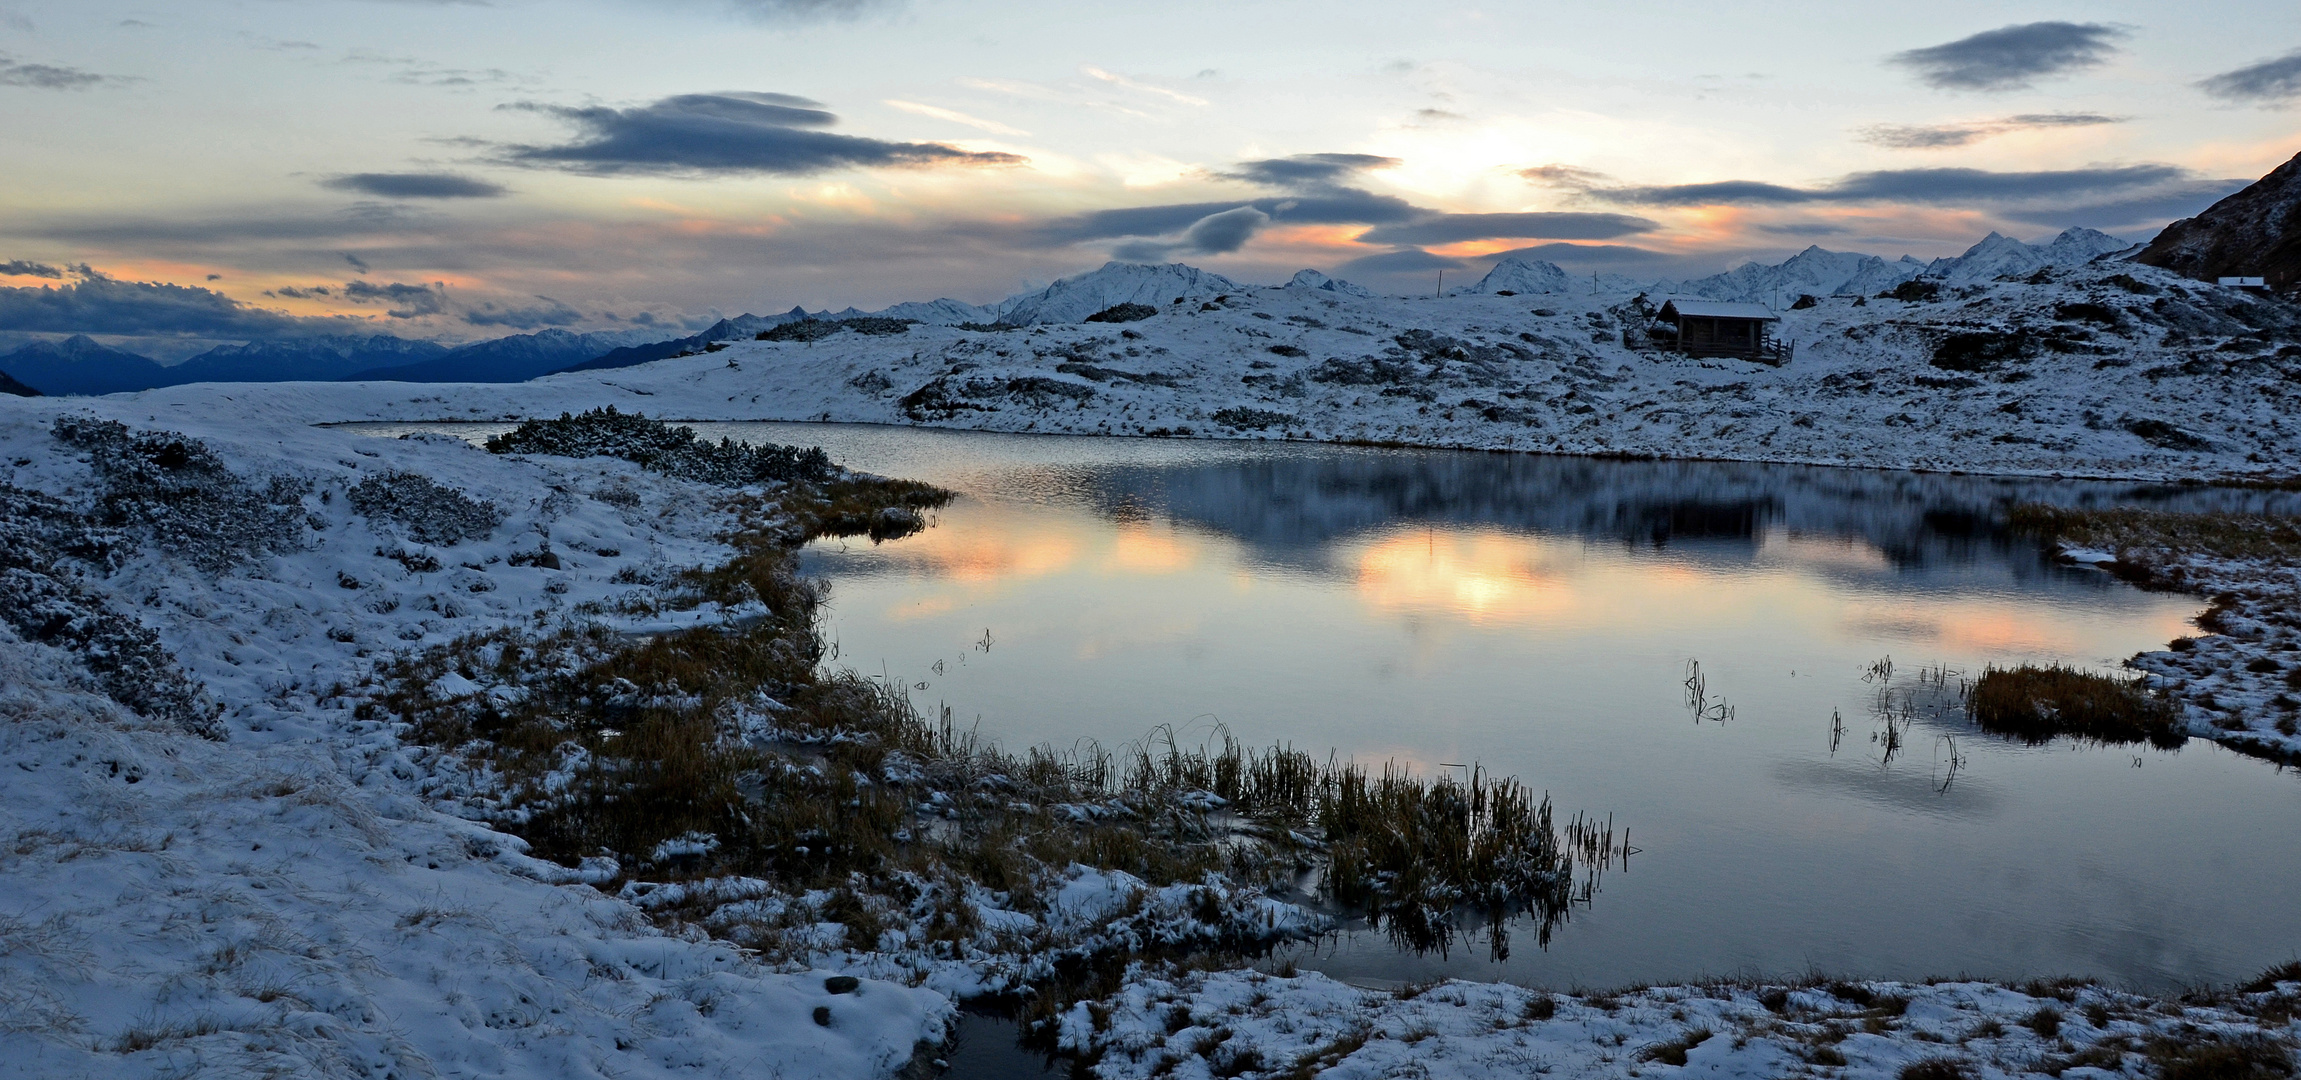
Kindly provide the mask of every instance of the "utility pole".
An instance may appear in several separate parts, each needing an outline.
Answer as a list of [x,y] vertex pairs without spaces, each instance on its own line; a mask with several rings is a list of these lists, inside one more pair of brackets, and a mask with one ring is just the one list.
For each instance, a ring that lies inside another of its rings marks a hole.
[[1434,298],[1442,298],[1443,292],[1443,267],[1437,271],[1437,286],[1434,292]]

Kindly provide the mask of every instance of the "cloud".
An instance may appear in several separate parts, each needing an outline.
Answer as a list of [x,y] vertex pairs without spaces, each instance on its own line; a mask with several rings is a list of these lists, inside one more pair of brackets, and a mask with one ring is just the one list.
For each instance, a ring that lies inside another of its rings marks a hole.
[[900,6],[897,0],[726,0],[726,6],[738,14],[764,20],[851,19],[876,9]]
[[2049,21],[2006,26],[1943,44],[1897,53],[1888,61],[1914,70],[1922,82],[1937,89],[1999,91],[2027,88],[2037,78],[2098,66],[2117,51],[2112,42],[2126,35],[2122,29],[2104,24]]
[[1878,124],[1861,129],[1857,137],[1860,141],[1893,149],[1932,149],[1962,146],[1998,135],[2023,130],[2048,129],[2106,125],[2126,122],[2127,118],[2094,113],[2050,113],[2046,114],[2023,114],[1995,119],[1935,125]]
[[548,326],[564,326],[582,321],[582,314],[560,301],[541,295],[534,297],[540,304],[524,307],[500,307],[490,301],[464,313],[462,317],[466,323],[477,326],[499,326],[520,330],[531,330]]
[[1205,106],[1209,104],[1207,100],[1161,87],[1140,82],[1091,66],[1082,66],[1080,70],[1085,74],[1096,79],[1142,93],[1165,97],[1180,103],[1196,106]]
[[801,175],[848,167],[918,167],[940,165],[1012,165],[1025,161],[1014,154],[967,151],[940,143],[905,143],[805,130],[835,124],[836,118],[808,99],[775,93],[727,92],[678,95],[628,110],[602,106],[579,108],[537,105],[514,106],[553,115],[579,128],[585,136],[581,141],[557,146],[511,146],[505,154],[512,163],[559,168],[591,175],[737,173]]
[[1368,170],[1393,167],[1402,163],[1400,159],[1373,155],[1350,153],[1307,153],[1280,158],[1241,162],[1232,171],[1218,174],[1226,177],[1279,188],[1324,188],[1337,184],[1346,177]]
[[330,296],[333,290],[327,286],[322,285],[305,288],[285,286],[272,290],[267,290],[263,295],[300,299],[311,299]]
[[1115,256],[1125,261],[1158,262],[1177,254],[1227,254],[1240,250],[1258,233],[1272,222],[1270,215],[1252,206],[1242,206],[1205,216],[1192,223],[1177,242],[1138,241],[1122,245],[1114,251]]
[[1739,180],[1680,185],[1596,189],[1590,194],[1616,202],[1655,206],[1780,205],[1819,203],[1901,202],[1935,204],[2010,202],[2050,198],[2095,197],[2159,187],[2193,179],[2183,170],[2171,165],[2145,164],[2064,170],[2002,172],[1965,168],[1925,168],[1854,173],[1821,188],[1801,188],[1756,181]]
[[394,319],[412,319],[440,313],[446,308],[445,286],[437,286],[397,283],[380,284],[356,280],[343,285],[343,296],[355,304],[387,304],[387,315]]
[[1604,173],[1567,165],[1551,164],[1520,170],[1518,175],[1536,184],[1575,190],[1586,190],[1609,182],[1611,178]]
[[0,85],[49,90],[84,90],[103,84],[122,80],[73,68],[35,63],[19,63],[6,54],[0,54]]
[[0,288],[0,332],[192,335],[221,338],[268,338],[356,332],[371,325],[360,319],[297,317],[249,305],[208,289],[164,283],[121,281],[84,268],[74,268],[82,279],[62,286]]
[[6,262],[0,262],[0,276],[24,276],[57,279],[63,278],[65,270],[45,264],[23,260],[11,260]]
[[1359,257],[1342,264],[1336,268],[1338,273],[1402,273],[1464,268],[1469,264],[1463,260],[1436,255],[1417,248],[1404,248],[1393,251]]
[[508,192],[507,188],[487,181],[451,174],[429,173],[360,173],[340,176],[321,181],[323,187],[396,199],[412,199],[481,198],[502,196]]
[[887,106],[903,111],[973,127],[996,134],[1027,137],[1030,133],[1005,124],[936,106],[894,99],[889,99],[883,102]]
[[1608,268],[1653,265],[1679,261],[1681,257],[1668,253],[1627,245],[1550,243],[1489,254],[1488,259],[1518,258],[1524,260],[1540,260],[1581,268],[1600,266]]
[[2006,217],[2047,227],[2085,226],[2113,233],[2150,231],[2176,219],[2194,216],[2215,202],[2250,185],[2249,179],[2199,180],[2130,198],[2085,202],[2072,205],[2057,204],[2008,211]]
[[1361,243],[1437,245],[1484,239],[1532,238],[1570,240],[1610,239],[1659,229],[1659,223],[1642,217],[1614,213],[1526,212],[1522,213],[1441,214],[1408,223],[1378,226],[1357,238]]
[[1762,224],[1755,226],[1758,230],[1769,234],[1802,237],[1818,237],[1844,234],[1853,231],[1846,226],[1822,222],[1787,222],[1783,223]]
[[2282,104],[2301,97],[2301,48],[2282,56],[2212,76],[2195,84],[2208,94],[2230,101],[2270,105]]
[[1167,236],[1188,228],[1208,216],[1250,207],[1279,224],[1378,224],[1413,220],[1431,213],[1398,198],[1348,189],[1339,189],[1322,195],[1186,204],[1174,204],[1104,210],[1050,221],[1030,229],[1035,238],[1054,243],[1073,243],[1110,238]]
[[359,273],[364,274],[370,271],[370,265],[357,256],[348,252],[342,254],[342,258]]

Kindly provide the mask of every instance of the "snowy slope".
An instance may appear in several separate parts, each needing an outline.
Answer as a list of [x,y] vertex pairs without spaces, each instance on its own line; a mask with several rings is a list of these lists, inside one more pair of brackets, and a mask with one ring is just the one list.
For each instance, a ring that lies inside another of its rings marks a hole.
[[[666,1076],[729,1068],[790,1077],[885,1076],[910,1061],[916,1040],[937,1038],[950,1005],[941,994],[878,981],[832,996],[821,972],[765,969],[727,945],[662,935],[637,908],[581,883],[603,877],[526,858],[522,842],[456,815],[493,797],[491,780],[399,740],[392,725],[360,718],[347,695],[392,651],[611,602],[668,569],[724,559],[722,494],[611,461],[501,459],[454,440],[377,440],[309,426],[296,398],[242,385],[182,390],[199,401],[161,412],[128,399],[12,399],[0,416],[0,486],[81,506],[109,483],[91,462],[104,453],[59,445],[50,430],[58,416],[95,414],[190,436],[256,487],[205,509],[254,518],[274,514],[291,529],[269,546],[229,547],[210,535],[129,526],[116,568],[66,574],[86,596],[144,623],[222,710],[223,740],[210,741],[125,710],[62,648],[26,641],[0,619],[0,753],[13,765],[0,789],[0,952],[0,1055],[10,1076]],[[369,481],[432,497],[438,504],[488,503],[495,525],[458,539],[354,497]],[[745,614],[708,609],[607,620],[627,632]]]

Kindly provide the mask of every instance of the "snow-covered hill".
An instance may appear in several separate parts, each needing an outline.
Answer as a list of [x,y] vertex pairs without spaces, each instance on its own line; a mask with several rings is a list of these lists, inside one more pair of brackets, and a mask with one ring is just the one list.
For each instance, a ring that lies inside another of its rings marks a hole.
[[[1929,300],[1835,297],[1781,315],[1780,335],[1797,347],[1782,368],[1737,360],[1697,360],[1646,348],[1652,305],[1619,291],[1381,299],[1313,286],[1253,287],[1167,268],[1117,266],[1057,284],[1028,313],[1075,315],[1113,303],[1158,301],[1155,316],[1123,324],[1052,323],[990,332],[920,324],[886,336],[841,331],[812,342],[733,341],[719,352],[495,387],[277,386],[313,420],[514,418],[608,404],[687,419],[813,419],[1082,434],[1379,441],[1434,446],[2163,479],[2291,473],[2301,430],[2301,308],[2130,263],[2098,261],[1959,286],[1943,282]],[[141,396],[157,409],[207,392],[165,388]],[[1237,290],[1174,301],[1182,288]]]

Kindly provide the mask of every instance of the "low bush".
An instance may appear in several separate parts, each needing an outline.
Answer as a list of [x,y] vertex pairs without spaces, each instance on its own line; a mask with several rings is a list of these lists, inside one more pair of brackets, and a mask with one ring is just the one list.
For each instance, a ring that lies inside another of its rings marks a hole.
[[373,520],[391,522],[410,539],[422,544],[452,545],[486,536],[503,520],[503,512],[491,502],[474,499],[454,488],[441,485],[418,473],[395,471],[367,477],[347,490],[347,499],[357,512]]
[[494,454],[527,453],[574,457],[611,456],[634,462],[645,469],[682,479],[724,486],[782,483],[824,483],[839,474],[823,450],[770,444],[750,445],[723,438],[716,445],[697,437],[690,427],[669,425],[636,413],[621,413],[611,406],[577,415],[562,414],[561,418],[527,421],[514,430],[487,440],[486,448]]
[[201,441],[170,432],[131,433],[121,422],[66,415],[56,420],[51,431],[58,441],[86,454],[98,484],[93,516],[95,524],[132,531],[155,548],[184,559],[205,572],[219,573],[262,554],[296,549],[304,536],[303,487],[281,477],[259,488],[231,471]]
[[1158,314],[1158,309],[1153,305],[1128,302],[1113,305],[1090,315],[1083,321],[1089,323],[1122,323],[1145,320]]
[[1211,417],[1216,422],[1235,429],[1261,429],[1290,426],[1299,422],[1297,417],[1290,414],[1269,410],[1244,407],[1232,407],[1216,411]]

